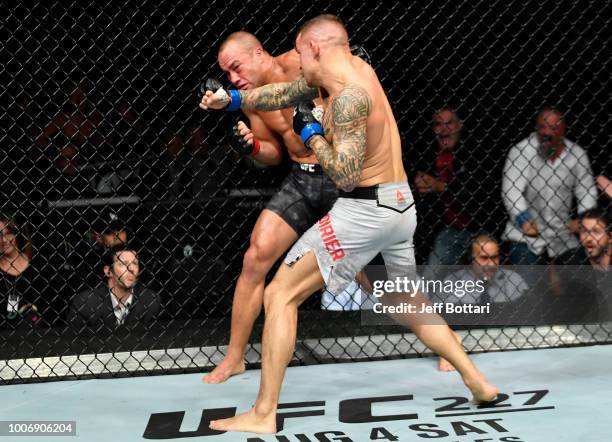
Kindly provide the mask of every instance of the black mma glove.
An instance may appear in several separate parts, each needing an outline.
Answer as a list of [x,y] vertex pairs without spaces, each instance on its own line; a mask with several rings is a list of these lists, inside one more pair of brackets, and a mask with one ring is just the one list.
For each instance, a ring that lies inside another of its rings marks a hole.
[[294,111],[293,118],[293,126],[294,132],[300,136],[305,147],[310,149],[308,143],[312,136],[317,135],[324,136],[324,132],[319,120],[315,116],[313,113],[315,107],[312,101],[302,102],[297,105]]
[[250,144],[245,140],[244,136],[240,134],[238,123],[233,126],[230,135],[230,140],[232,148],[239,153],[243,155],[249,155],[254,156],[258,153],[260,149],[260,145],[259,141],[255,138],[252,139],[252,144]]
[[207,90],[211,90],[214,94],[221,98],[228,103],[225,109],[227,111],[236,111],[240,109],[241,101],[241,96],[237,90],[225,90],[222,85],[219,81],[213,78],[209,78],[204,82],[200,84],[200,92],[203,96]]

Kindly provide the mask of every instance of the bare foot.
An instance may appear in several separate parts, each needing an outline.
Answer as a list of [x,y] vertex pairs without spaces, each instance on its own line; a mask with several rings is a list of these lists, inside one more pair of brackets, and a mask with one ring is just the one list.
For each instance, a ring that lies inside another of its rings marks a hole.
[[245,372],[245,364],[243,359],[237,362],[225,358],[222,362],[209,373],[204,376],[202,380],[205,384],[217,384],[225,382],[229,377]]
[[209,427],[214,430],[220,431],[243,432],[249,432],[263,434],[276,434],[276,414],[275,412],[264,415],[256,415],[254,408],[249,411],[231,418],[211,421]]
[[[456,371],[455,367],[447,360],[441,357],[439,359],[439,370],[445,372],[449,372]],[[456,341],[461,345],[461,338],[457,333],[453,332],[453,335]]]
[[477,377],[471,379],[463,378],[464,383],[469,389],[473,395],[473,399],[475,403],[489,402],[494,400],[497,396],[499,392],[497,388],[493,385],[489,383],[483,375],[480,372]]
[[456,370],[454,366],[448,361],[440,356],[439,361],[439,365],[438,367],[440,371],[447,372],[455,371]]

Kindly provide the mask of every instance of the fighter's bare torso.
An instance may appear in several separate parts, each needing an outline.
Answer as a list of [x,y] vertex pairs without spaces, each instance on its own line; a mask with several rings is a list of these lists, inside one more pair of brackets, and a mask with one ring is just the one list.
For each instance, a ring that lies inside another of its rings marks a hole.
[[[371,110],[367,120],[367,145],[361,178],[358,187],[369,186],[386,182],[395,182],[407,180],[402,161],[401,142],[397,125],[388,101],[374,70],[360,58],[353,56],[351,60],[351,65],[347,67],[344,79],[344,87],[356,86],[365,89],[371,100],[372,104]],[[333,145],[334,119],[331,105],[338,94],[332,94],[323,104],[325,111],[323,119],[326,140]]]
[[[288,154],[293,161],[301,163],[317,164],[319,162],[313,152],[305,148],[302,143],[299,135],[293,131],[293,108],[287,108],[280,110],[267,112],[251,111],[246,111],[247,118],[252,113],[256,113],[263,121],[269,129],[279,135],[287,149]],[[276,83],[291,82],[297,79],[300,75],[300,62],[299,55],[293,50],[292,50],[275,57],[275,61],[280,68],[275,70],[267,80],[270,83]]]

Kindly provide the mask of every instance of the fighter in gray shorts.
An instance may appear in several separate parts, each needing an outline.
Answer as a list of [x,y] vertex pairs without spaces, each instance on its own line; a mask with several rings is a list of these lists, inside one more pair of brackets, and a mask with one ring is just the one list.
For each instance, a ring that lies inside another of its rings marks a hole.
[[407,182],[381,184],[376,186],[355,188],[352,192],[340,192],[339,197],[330,212],[309,229],[295,244],[285,258],[285,263],[290,266],[312,249],[315,253],[319,269],[329,291],[333,294],[340,293],[351,283],[356,273],[360,271],[380,252],[383,256],[389,279],[410,275],[414,270],[415,263],[413,237],[417,222],[413,196]]
[[338,190],[331,180],[325,175],[318,164],[304,164],[294,163],[291,171],[283,182],[280,189],[270,200],[265,208],[277,214],[290,226],[294,229],[299,236],[308,230],[312,225],[331,209],[338,196]]

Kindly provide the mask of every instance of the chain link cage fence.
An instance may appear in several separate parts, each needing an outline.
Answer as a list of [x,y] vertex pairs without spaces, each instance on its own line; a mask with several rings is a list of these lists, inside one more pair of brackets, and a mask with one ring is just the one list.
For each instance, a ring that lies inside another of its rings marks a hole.
[[[536,114],[549,105],[561,110],[567,127],[567,138],[584,149],[590,169],[577,178],[569,166],[526,178],[533,191],[552,206],[540,206],[538,221],[561,209],[575,219],[579,210],[597,205],[606,212],[609,202],[588,177],[612,176],[610,136],[610,47],[612,4],[604,1],[449,1],[360,3],[343,1],[282,2],[196,2],[179,0],[152,2],[2,2],[2,57],[1,114],[3,119],[0,198],[2,237],[0,356],[0,379],[3,383],[72,378],[202,371],[218,363],[227,350],[233,292],[256,219],[291,167],[288,161],[266,168],[232,150],[227,132],[239,116],[199,110],[199,83],[211,76],[230,86],[216,62],[220,40],[237,29],[253,32],[273,56],[292,50],[296,31],[302,22],[323,12],[337,14],[346,24],[352,43],[365,47],[393,108],[402,138],[405,165],[417,202],[420,223],[415,236],[417,263],[460,264],[475,232],[486,231],[499,242],[502,263],[510,261],[515,253],[538,259],[522,241],[508,242],[507,227],[519,211],[502,191],[505,179],[515,183],[532,164],[522,161],[518,176],[503,176],[511,148],[536,130]],[[400,326],[364,325],[358,311],[361,302],[354,292],[335,298],[321,292],[301,306],[295,364],[403,357],[427,353],[415,336]],[[547,324],[456,327],[468,352],[600,343],[612,341],[607,322],[553,322]],[[107,282],[114,267],[104,268],[103,249],[122,241],[138,252],[140,270],[134,303],[128,311],[113,309]],[[439,151],[437,140],[451,132],[460,119],[460,148],[449,158]],[[249,367],[258,366],[262,324],[261,318],[256,323],[246,357]],[[563,238],[561,249],[580,247],[577,238],[559,230],[546,231],[546,241]],[[448,188],[441,193],[430,190],[439,182]],[[524,296],[544,297],[541,291],[532,290]],[[450,175],[443,165],[453,162]]]

